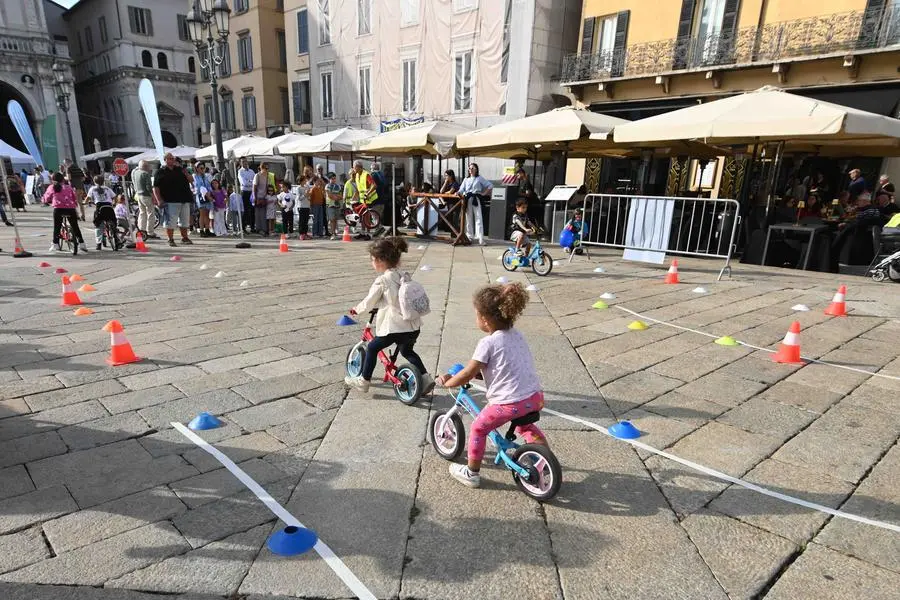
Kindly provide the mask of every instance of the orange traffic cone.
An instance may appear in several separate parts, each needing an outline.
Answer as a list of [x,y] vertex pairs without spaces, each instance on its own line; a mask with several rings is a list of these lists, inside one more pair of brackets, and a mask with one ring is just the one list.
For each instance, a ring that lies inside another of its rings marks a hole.
[[85,281],[85,278],[79,274],[74,274],[70,276],[70,281],[74,283],[74,282],[78,282]]
[[665,284],[679,284],[679,278],[677,266],[677,259],[674,259],[668,271],[664,281]]
[[289,250],[286,235],[282,234],[280,239],[279,250],[280,253],[285,253],[289,252]]
[[148,249],[144,242],[143,237],[139,230],[136,234],[136,239],[135,250],[138,252],[147,253]]
[[780,345],[778,350],[773,356],[773,360],[778,363],[795,364],[803,364],[800,353],[800,342],[799,338],[800,330],[800,325],[798,321],[793,322]]
[[120,322],[116,320],[110,320],[102,329],[111,334],[111,354],[106,362],[111,365],[116,366],[137,362],[142,359],[135,355],[129,342],[128,342],[124,333],[124,328]]
[[74,306],[81,305],[82,302],[77,293],[72,288],[71,282],[68,276],[62,276],[63,293],[61,306]]
[[826,315],[838,317],[843,317],[847,316],[845,300],[846,290],[846,285],[841,285],[833,298],[832,302],[824,311]]
[[342,238],[342,242],[351,242],[352,240],[350,233],[350,226],[345,224],[344,230]]

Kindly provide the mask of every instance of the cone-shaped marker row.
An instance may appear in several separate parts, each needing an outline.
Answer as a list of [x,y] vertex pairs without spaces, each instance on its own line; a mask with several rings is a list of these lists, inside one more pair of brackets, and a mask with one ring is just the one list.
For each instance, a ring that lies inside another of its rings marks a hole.
[[701,287],[697,287],[692,290],[693,293],[702,294],[704,294],[708,292],[707,288]]
[[342,237],[342,242],[352,242],[349,225],[345,225]]
[[677,259],[672,261],[672,263],[666,275],[664,282],[666,284],[679,284],[678,264]]
[[600,297],[603,300],[612,300],[616,299],[616,297],[613,293],[607,292],[602,294]]
[[525,289],[526,291],[533,292],[538,292],[539,288],[535,285],[533,284],[529,284]]
[[774,362],[789,364],[804,364],[800,354],[800,323],[795,320],[790,327],[777,351],[773,356]]
[[225,273],[222,271],[218,271],[214,276],[214,278],[221,278],[225,277]]
[[279,253],[288,253],[289,249],[286,235],[282,234],[280,238],[279,249]]
[[592,271],[595,273],[599,273],[601,274],[606,272],[604,268],[599,266]]
[[61,306],[77,306],[83,304],[77,293],[72,288],[71,282],[69,277],[64,275],[62,278],[62,284],[63,288]]
[[173,262],[178,262],[182,260],[182,258],[178,255],[173,255],[169,260]]
[[136,234],[136,239],[135,250],[138,252],[145,253],[149,251],[145,243],[142,235],[139,230]]
[[722,346],[739,346],[738,342],[731,336],[724,336],[715,340],[715,343]]
[[113,366],[118,366],[133,363],[142,360],[134,354],[133,350],[124,333],[124,328],[118,320],[111,320],[104,326],[103,331],[110,333],[111,339],[111,353],[106,362]]
[[640,331],[648,329],[648,325],[642,321],[637,320],[630,323],[627,327],[629,330]]
[[600,310],[607,309],[608,305],[605,301],[601,300],[597,300],[592,306],[592,308]]
[[56,275],[57,274],[64,274],[68,272],[65,268],[60,267],[55,270]]

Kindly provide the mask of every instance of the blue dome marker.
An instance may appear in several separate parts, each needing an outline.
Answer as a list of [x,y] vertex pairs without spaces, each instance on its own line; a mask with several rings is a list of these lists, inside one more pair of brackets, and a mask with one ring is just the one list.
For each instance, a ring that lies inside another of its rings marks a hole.
[[356,321],[349,316],[345,315],[338,320],[336,324],[339,326],[347,326],[356,325],[358,321]]
[[291,556],[304,553],[308,551],[314,547],[318,540],[317,535],[311,530],[305,528],[294,526],[288,526],[283,529],[276,532],[267,540],[267,546],[271,552],[278,555],[285,556]]
[[622,421],[609,427],[608,430],[609,434],[620,439],[635,439],[641,436],[640,432],[630,421]]
[[193,431],[213,429],[222,425],[222,421],[210,413],[208,412],[201,412],[191,421],[188,426]]

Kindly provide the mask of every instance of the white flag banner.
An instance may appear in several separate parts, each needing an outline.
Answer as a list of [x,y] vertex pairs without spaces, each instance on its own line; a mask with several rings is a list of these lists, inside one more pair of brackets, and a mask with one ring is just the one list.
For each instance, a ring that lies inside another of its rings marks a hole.
[[623,259],[658,264],[664,264],[666,251],[668,247],[674,209],[674,200],[635,198],[630,201],[625,240],[625,246],[639,249],[625,249],[623,253]]

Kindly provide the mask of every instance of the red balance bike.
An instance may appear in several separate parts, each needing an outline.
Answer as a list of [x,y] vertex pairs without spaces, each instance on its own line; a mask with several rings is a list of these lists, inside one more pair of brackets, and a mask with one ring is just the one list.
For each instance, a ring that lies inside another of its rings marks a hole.
[[[385,368],[384,382],[390,382],[393,386],[395,396],[402,404],[413,405],[421,398],[423,390],[423,377],[418,368],[410,364],[396,365],[396,360],[399,354],[399,350],[396,345],[390,355],[383,351],[379,352],[378,357]],[[378,309],[370,311],[369,321],[365,326],[361,340],[352,347],[348,353],[346,360],[346,371],[349,376],[354,377],[360,376],[365,361],[368,343],[374,338],[373,323]]]

